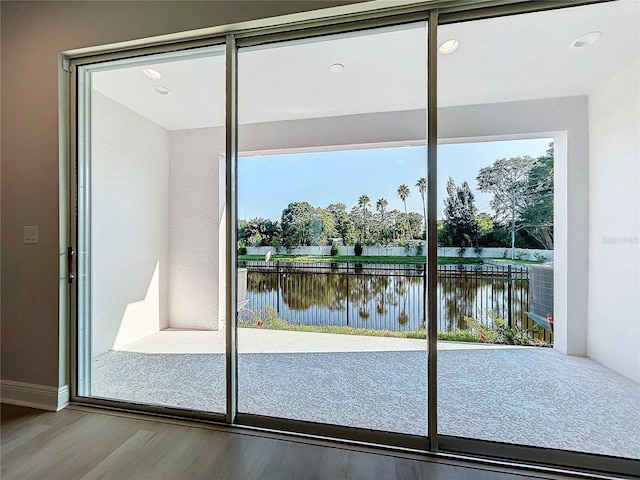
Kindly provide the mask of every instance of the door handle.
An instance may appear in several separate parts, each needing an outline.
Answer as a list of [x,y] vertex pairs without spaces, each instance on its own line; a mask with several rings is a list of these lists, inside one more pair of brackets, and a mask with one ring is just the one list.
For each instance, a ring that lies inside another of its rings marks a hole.
[[69,284],[73,283],[74,277],[75,279],[74,264],[73,260],[75,253],[73,247],[69,246],[67,250],[67,261],[68,267],[67,265],[68,277],[68,282]]

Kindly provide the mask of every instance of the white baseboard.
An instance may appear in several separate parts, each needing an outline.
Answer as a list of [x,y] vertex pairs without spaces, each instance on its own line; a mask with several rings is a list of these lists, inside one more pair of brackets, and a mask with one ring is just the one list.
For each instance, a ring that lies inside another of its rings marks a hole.
[[69,387],[66,385],[59,388],[27,383],[4,380],[0,380],[0,399],[1,403],[16,405],[51,411],[57,411],[67,406],[69,402]]

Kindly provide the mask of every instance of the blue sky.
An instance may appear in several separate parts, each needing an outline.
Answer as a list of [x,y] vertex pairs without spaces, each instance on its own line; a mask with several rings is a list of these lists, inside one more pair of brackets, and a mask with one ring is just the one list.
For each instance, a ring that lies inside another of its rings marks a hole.
[[[397,209],[403,211],[403,205],[395,192],[400,184],[405,183],[412,189],[407,204],[408,211],[423,212],[419,191],[415,186],[418,177],[426,176],[426,147],[395,147],[374,149],[241,157],[238,163],[238,219],[261,217],[279,220],[283,209],[292,201],[306,201],[315,206],[326,207],[332,203],[345,203],[348,211],[355,205],[360,195],[367,194],[374,209],[376,200],[383,197],[389,202],[387,210]],[[492,196],[477,192],[475,178],[480,168],[489,165],[498,158],[528,155],[535,158],[546,152],[550,139],[524,140],[440,145],[438,151],[438,218],[442,217],[443,200],[446,194],[446,183],[450,175],[457,184],[467,180],[475,196],[476,205],[480,211],[491,213],[489,205]]]

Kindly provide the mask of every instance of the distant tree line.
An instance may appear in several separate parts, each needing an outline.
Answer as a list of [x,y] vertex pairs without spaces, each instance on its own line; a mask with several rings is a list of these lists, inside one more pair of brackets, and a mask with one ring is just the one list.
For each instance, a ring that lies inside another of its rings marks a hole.
[[[552,142],[546,154],[535,159],[528,156],[497,159],[492,165],[480,169],[476,179],[479,190],[494,195],[490,204],[493,214],[478,211],[473,193],[466,181],[457,186],[450,177],[446,187],[447,195],[444,200],[443,219],[438,221],[438,246],[457,247],[462,251],[467,248],[500,247],[510,248],[512,258],[515,248],[536,248],[553,249],[553,169],[554,151]],[[283,210],[279,220],[258,217],[238,222],[238,241],[245,246],[268,246],[290,248],[301,246],[322,246],[336,243],[344,245],[405,245],[412,241],[426,239],[426,205],[427,180],[424,176],[414,184],[422,199],[423,214],[407,211],[407,200],[411,195],[411,189],[405,184],[398,186],[396,194],[403,204],[403,211],[387,209],[389,201],[381,197],[373,203],[368,194],[361,194],[350,211],[344,203],[333,203],[324,208],[315,206],[303,201],[292,202]]]
[[[370,197],[366,194],[361,195],[350,211],[344,203],[329,204],[326,208],[316,207],[304,201],[292,202],[283,210],[279,221],[259,217],[238,222],[238,241],[247,246],[268,246],[290,248],[301,246],[322,246],[334,243],[345,245],[376,245],[405,244],[412,240],[425,239],[426,225],[422,214],[408,211],[406,202],[412,191],[405,183],[398,187],[396,193],[403,203],[404,213],[396,209],[387,210],[389,202],[384,198],[377,199],[373,207]],[[418,180],[416,184],[425,209],[426,177]]]

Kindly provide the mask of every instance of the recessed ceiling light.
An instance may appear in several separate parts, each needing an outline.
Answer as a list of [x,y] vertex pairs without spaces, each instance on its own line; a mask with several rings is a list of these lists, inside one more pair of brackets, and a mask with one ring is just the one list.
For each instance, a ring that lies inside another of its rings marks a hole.
[[594,31],[581,36],[572,42],[571,45],[572,48],[581,48],[592,44],[596,42],[602,35],[602,33],[598,31]]
[[454,39],[449,39],[441,44],[439,48],[439,52],[444,55],[450,54],[454,52],[458,49],[459,45],[459,44],[458,40]]
[[165,87],[159,86],[155,86],[152,88],[155,93],[156,93],[163,96],[169,95],[171,93],[169,89]]
[[344,71],[344,65],[339,63],[335,63],[330,66],[329,69],[332,73],[340,73]]
[[147,77],[156,80],[161,78],[162,74],[156,70],[151,68],[143,68],[142,71]]

